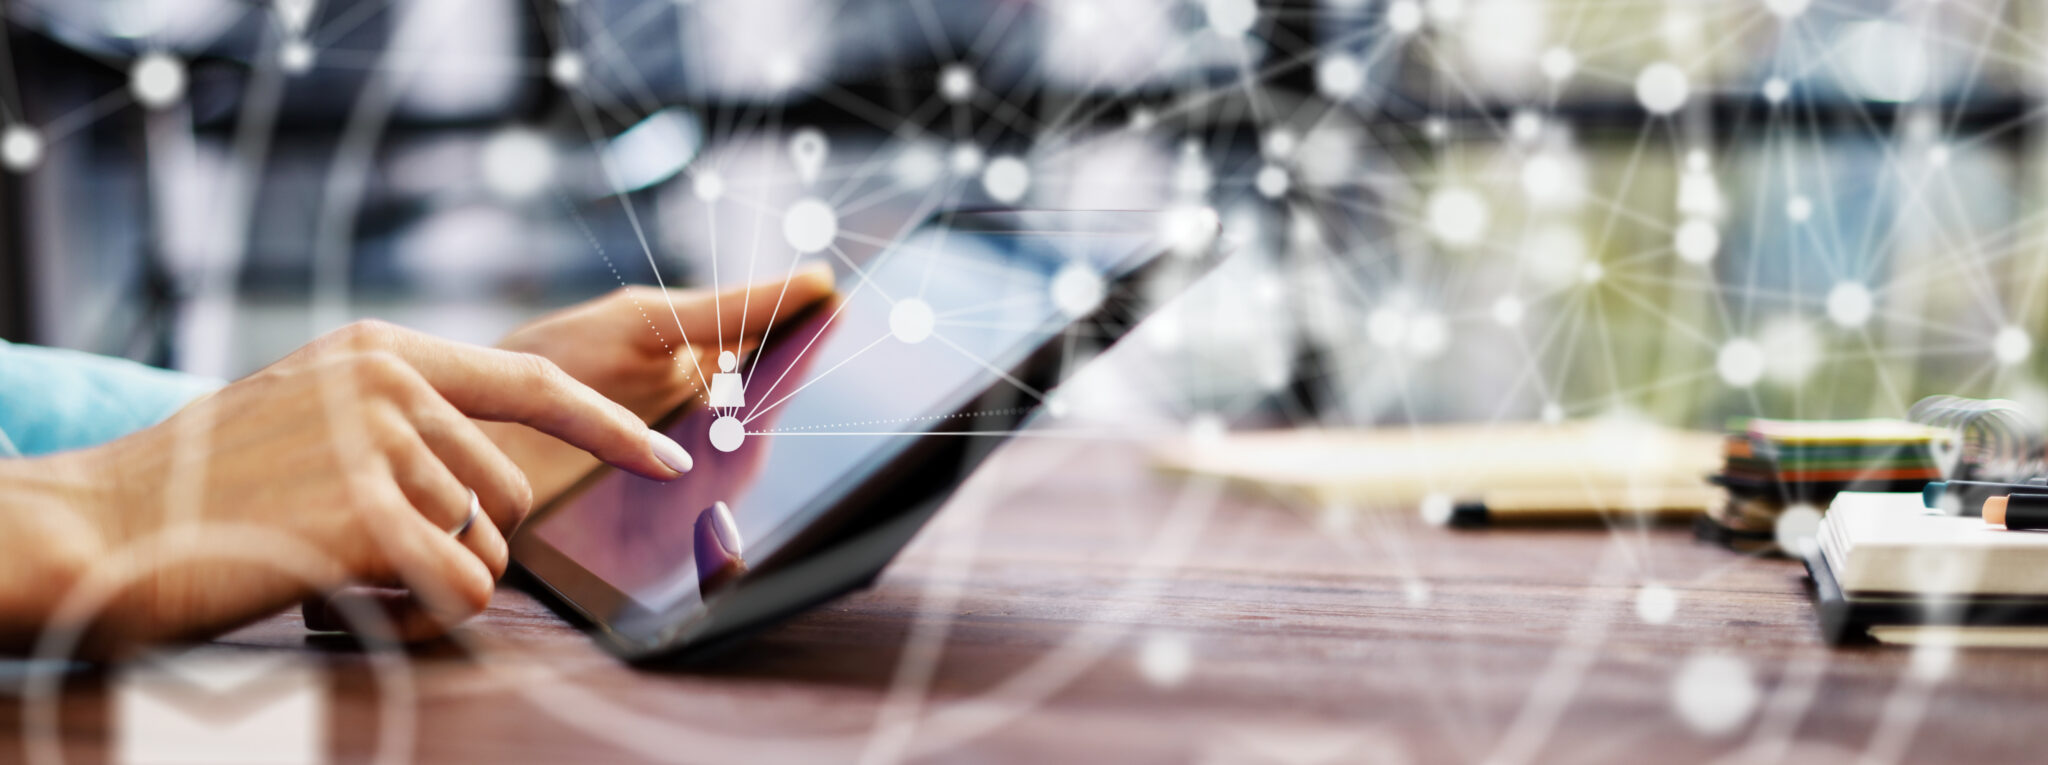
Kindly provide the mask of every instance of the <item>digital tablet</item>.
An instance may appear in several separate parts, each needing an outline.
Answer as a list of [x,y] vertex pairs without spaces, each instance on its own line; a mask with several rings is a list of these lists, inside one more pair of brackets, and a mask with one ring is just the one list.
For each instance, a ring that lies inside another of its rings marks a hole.
[[[1217,260],[1215,214],[1203,212],[999,211],[943,213],[840,278],[840,295],[771,327],[758,349],[726,371],[706,369],[710,389],[657,425],[696,457],[692,472],[663,483],[602,467],[535,514],[512,540],[513,560],[552,605],[583,624],[609,649],[627,658],[677,657],[712,647],[869,583],[977,463],[1045,404],[1051,390],[1086,357],[1127,333],[1147,310]],[[722,501],[737,524],[742,564],[696,554],[710,527],[699,520]]]

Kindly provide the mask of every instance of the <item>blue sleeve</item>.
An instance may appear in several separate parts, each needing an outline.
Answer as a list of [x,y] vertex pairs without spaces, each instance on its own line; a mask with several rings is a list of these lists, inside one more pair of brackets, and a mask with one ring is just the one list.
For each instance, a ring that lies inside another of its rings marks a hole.
[[97,445],[160,422],[188,402],[220,385],[218,381],[150,367],[125,360],[68,350],[11,344],[0,340],[0,456],[33,456]]

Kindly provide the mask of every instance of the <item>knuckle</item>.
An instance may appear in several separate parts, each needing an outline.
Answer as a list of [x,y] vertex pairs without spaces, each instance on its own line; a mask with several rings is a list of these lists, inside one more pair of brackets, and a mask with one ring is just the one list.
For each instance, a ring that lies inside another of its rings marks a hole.
[[462,606],[466,611],[463,616],[481,613],[489,607],[494,589],[492,585],[497,575],[502,573],[502,567],[486,565],[492,576],[477,583],[464,582],[457,585],[455,589]]
[[369,389],[378,393],[389,394],[407,391],[416,380],[417,374],[401,357],[388,351],[373,350],[354,355],[350,360],[356,379]]
[[517,528],[532,511],[535,499],[530,481],[522,473],[515,471],[509,478],[507,490],[508,498],[512,506],[509,508],[511,517],[505,520],[506,531]]
[[408,451],[415,438],[415,429],[410,420],[394,407],[386,406],[374,406],[366,411],[365,420],[370,439],[380,452],[397,457]]
[[560,368],[550,359],[539,354],[522,352],[517,354],[519,363],[530,373],[538,376],[551,377],[561,373]]
[[336,336],[344,341],[350,348],[370,348],[383,347],[401,331],[397,326],[381,320],[373,319],[356,320],[336,331]]
[[523,472],[514,467],[506,473],[507,495],[515,510],[523,514],[531,509],[535,500],[531,483]]
[[661,290],[647,285],[624,285],[613,290],[607,297],[612,301],[628,303],[637,303],[646,301],[656,296]]

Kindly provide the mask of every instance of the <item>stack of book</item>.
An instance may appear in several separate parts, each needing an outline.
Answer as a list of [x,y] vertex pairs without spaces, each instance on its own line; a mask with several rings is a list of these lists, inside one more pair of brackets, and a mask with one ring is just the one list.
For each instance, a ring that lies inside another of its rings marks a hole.
[[2048,533],[2008,530],[1979,518],[1955,516],[1927,509],[1918,494],[1845,492],[1836,495],[1809,548],[1799,552],[1811,576],[1822,633],[1830,642],[1943,643],[1961,646],[2048,647]]
[[1709,480],[1723,488],[1724,496],[1694,525],[1700,537],[1746,552],[1779,552],[1774,530],[1780,516],[1794,506],[1825,508],[1842,491],[1920,491],[1928,482],[1942,479],[1943,450],[1952,443],[1947,430],[1902,420],[1887,419],[1820,421],[1751,419],[1735,422],[1725,439],[1722,471]]

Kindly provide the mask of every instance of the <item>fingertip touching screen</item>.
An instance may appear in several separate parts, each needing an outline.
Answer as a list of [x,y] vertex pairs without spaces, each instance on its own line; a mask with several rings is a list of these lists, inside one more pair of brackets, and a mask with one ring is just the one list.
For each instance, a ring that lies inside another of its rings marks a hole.
[[[1005,370],[1055,340],[1108,297],[1106,288],[1156,253],[1157,232],[1124,226],[1082,226],[1063,216],[1035,226],[1029,214],[1010,213],[983,227],[927,225],[840,278],[840,296],[770,328],[755,353],[703,371],[706,388],[662,428],[696,457],[692,472],[664,483],[606,469],[545,510],[524,532],[603,584],[603,606],[587,596],[575,606],[616,633],[671,627],[703,609],[695,542],[699,517],[717,502],[726,503],[737,528],[739,552],[748,561],[770,556],[899,451],[946,420],[975,415],[960,408],[1006,387],[1018,411],[1041,404],[1045,394]],[[573,602],[579,594],[554,588]]]

